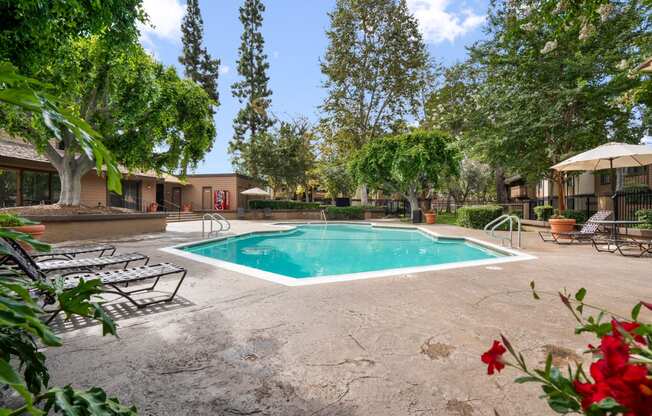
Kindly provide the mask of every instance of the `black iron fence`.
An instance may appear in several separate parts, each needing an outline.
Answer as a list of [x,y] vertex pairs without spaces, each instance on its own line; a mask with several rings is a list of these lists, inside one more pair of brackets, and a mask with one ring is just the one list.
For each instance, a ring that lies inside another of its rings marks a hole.
[[[597,197],[592,194],[586,194],[582,195],[565,196],[566,205],[566,209],[583,212],[586,216],[588,218],[597,212],[598,206]],[[559,209],[559,202],[558,197],[553,196],[551,197],[536,199],[532,199],[524,201],[525,206],[524,210],[527,215],[523,218],[536,219],[534,208],[538,206],[549,205],[555,209]]]
[[633,221],[637,220],[636,215],[637,210],[652,209],[652,190],[648,189],[640,190],[619,191],[612,197],[614,209],[614,216],[616,220],[623,221]]

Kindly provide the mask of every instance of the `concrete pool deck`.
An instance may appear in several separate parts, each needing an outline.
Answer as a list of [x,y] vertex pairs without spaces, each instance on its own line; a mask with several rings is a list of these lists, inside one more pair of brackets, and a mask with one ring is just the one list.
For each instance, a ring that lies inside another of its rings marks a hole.
[[[162,252],[158,249],[201,239],[201,223],[169,224],[167,232],[115,240],[120,252],[138,251],[152,256],[152,261],[172,261],[190,270],[175,302],[137,311],[121,298],[106,306],[118,324],[119,338],[101,336],[101,329],[83,320],[56,323],[66,346],[46,351],[55,384],[75,383],[75,387],[101,386],[125,403],[135,404],[143,415],[493,415],[494,407],[500,415],[554,415],[538,397],[541,391],[534,385],[514,385],[515,371],[508,369],[496,377],[489,378],[479,356],[502,331],[533,366],[542,365],[547,351],[554,351],[556,363],[579,359],[590,337],[572,335],[575,323],[554,293],[565,287],[572,291],[586,286],[590,301],[626,315],[636,301],[652,298],[650,258],[637,259],[596,252],[589,246],[559,246],[540,242],[536,233],[525,233],[525,252],[537,256],[537,260],[445,270],[311,286],[287,287]],[[445,235],[464,235],[487,241],[482,232],[437,224],[428,228]],[[233,233],[272,229],[266,222],[233,221]],[[527,286],[534,279],[540,291],[554,294],[533,301]],[[160,283],[162,291],[170,289],[176,281],[170,278]]]

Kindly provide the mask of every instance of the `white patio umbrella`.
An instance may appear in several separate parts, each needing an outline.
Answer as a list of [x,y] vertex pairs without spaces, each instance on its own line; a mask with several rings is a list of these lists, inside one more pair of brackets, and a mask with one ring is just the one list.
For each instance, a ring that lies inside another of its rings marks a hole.
[[241,192],[242,195],[255,196],[269,196],[268,192],[260,188],[256,187],[254,187]]
[[[614,169],[618,168],[644,166],[652,163],[652,147],[645,145],[637,145],[613,142],[611,142],[579,154],[552,166],[552,169],[562,172],[565,171],[593,171],[610,169],[613,177]],[[615,181],[611,181],[612,192],[615,193],[616,187]]]

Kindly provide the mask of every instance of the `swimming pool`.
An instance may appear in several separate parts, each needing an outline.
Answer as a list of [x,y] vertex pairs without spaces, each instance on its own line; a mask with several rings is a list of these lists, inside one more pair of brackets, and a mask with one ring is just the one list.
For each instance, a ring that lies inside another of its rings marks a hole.
[[413,228],[378,227],[367,224],[302,224],[291,229],[275,232],[258,232],[175,247],[179,251],[194,259],[281,283],[292,285],[309,284],[432,270],[470,265],[490,264],[511,259],[517,255],[510,251],[493,247],[463,238],[441,237]]

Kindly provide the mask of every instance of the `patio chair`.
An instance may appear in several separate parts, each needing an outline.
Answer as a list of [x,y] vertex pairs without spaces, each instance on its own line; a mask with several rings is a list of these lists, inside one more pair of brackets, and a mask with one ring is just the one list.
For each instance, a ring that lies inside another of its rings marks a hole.
[[237,208],[236,212],[237,218],[238,220],[242,220],[245,219],[245,209],[243,208]]
[[139,253],[131,253],[109,256],[83,258],[67,259],[63,260],[57,259],[46,259],[41,261],[37,261],[28,253],[24,249],[21,245],[10,239],[2,239],[7,243],[15,247],[15,251],[20,251],[26,257],[31,258],[40,271],[47,274],[51,272],[75,269],[90,272],[97,269],[102,269],[108,266],[123,265],[126,269],[132,262],[139,261],[144,261],[144,265],[148,265],[149,257]]
[[[621,255],[628,257],[641,257],[646,254],[652,254],[652,239],[631,238],[621,239],[620,238],[613,241],[616,249]],[[631,253],[623,249],[623,247],[634,247],[638,249],[638,252]]]
[[579,231],[563,232],[553,233],[549,231],[540,231],[538,234],[544,242],[553,242],[559,244],[571,244],[574,242],[593,242],[595,235],[598,233],[600,224],[595,221],[604,221],[612,215],[612,211],[605,210],[601,210],[592,215],[583,225]]
[[[139,309],[144,308],[153,304],[172,301],[176,295],[187,274],[187,270],[171,263],[163,263],[122,269],[92,272],[83,272],[71,273],[60,276],[46,276],[40,268],[39,264],[23,250],[21,246],[12,240],[0,239],[0,247],[10,256],[17,267],[31,279],[35,281],[41,281],[61,279],[63,283],[63,290],[75,288],[81,279],[87,280],[99,279],[103,285],[111,288],[102,292],[122,296]],[[161,277],[180,273],[181,276],[177,285],[169,297],[146,302],[139,302],[132,298],[131,294],[154,290]],[[128,291],[122,289],[117,285],[138,282],[145,280],[154,280],[153,284],[147,287]],[[49,323],[59,312],[55,312],[48,320]]]
[[62,257],[60,258],[71,260],[78,255],[94,253],[99,253],[99,257],[106,255],[110,256],[114,255],[116,250],[115,246],[107,244],[94,244],[96,245],[54,247],[49,252],[43,253],[32,253],[32,258],[39,259],[46,257]]
[[272,212],[271,208],[264,208],[263,211],[263,219],[270,219],[274,216],[272,216]]

